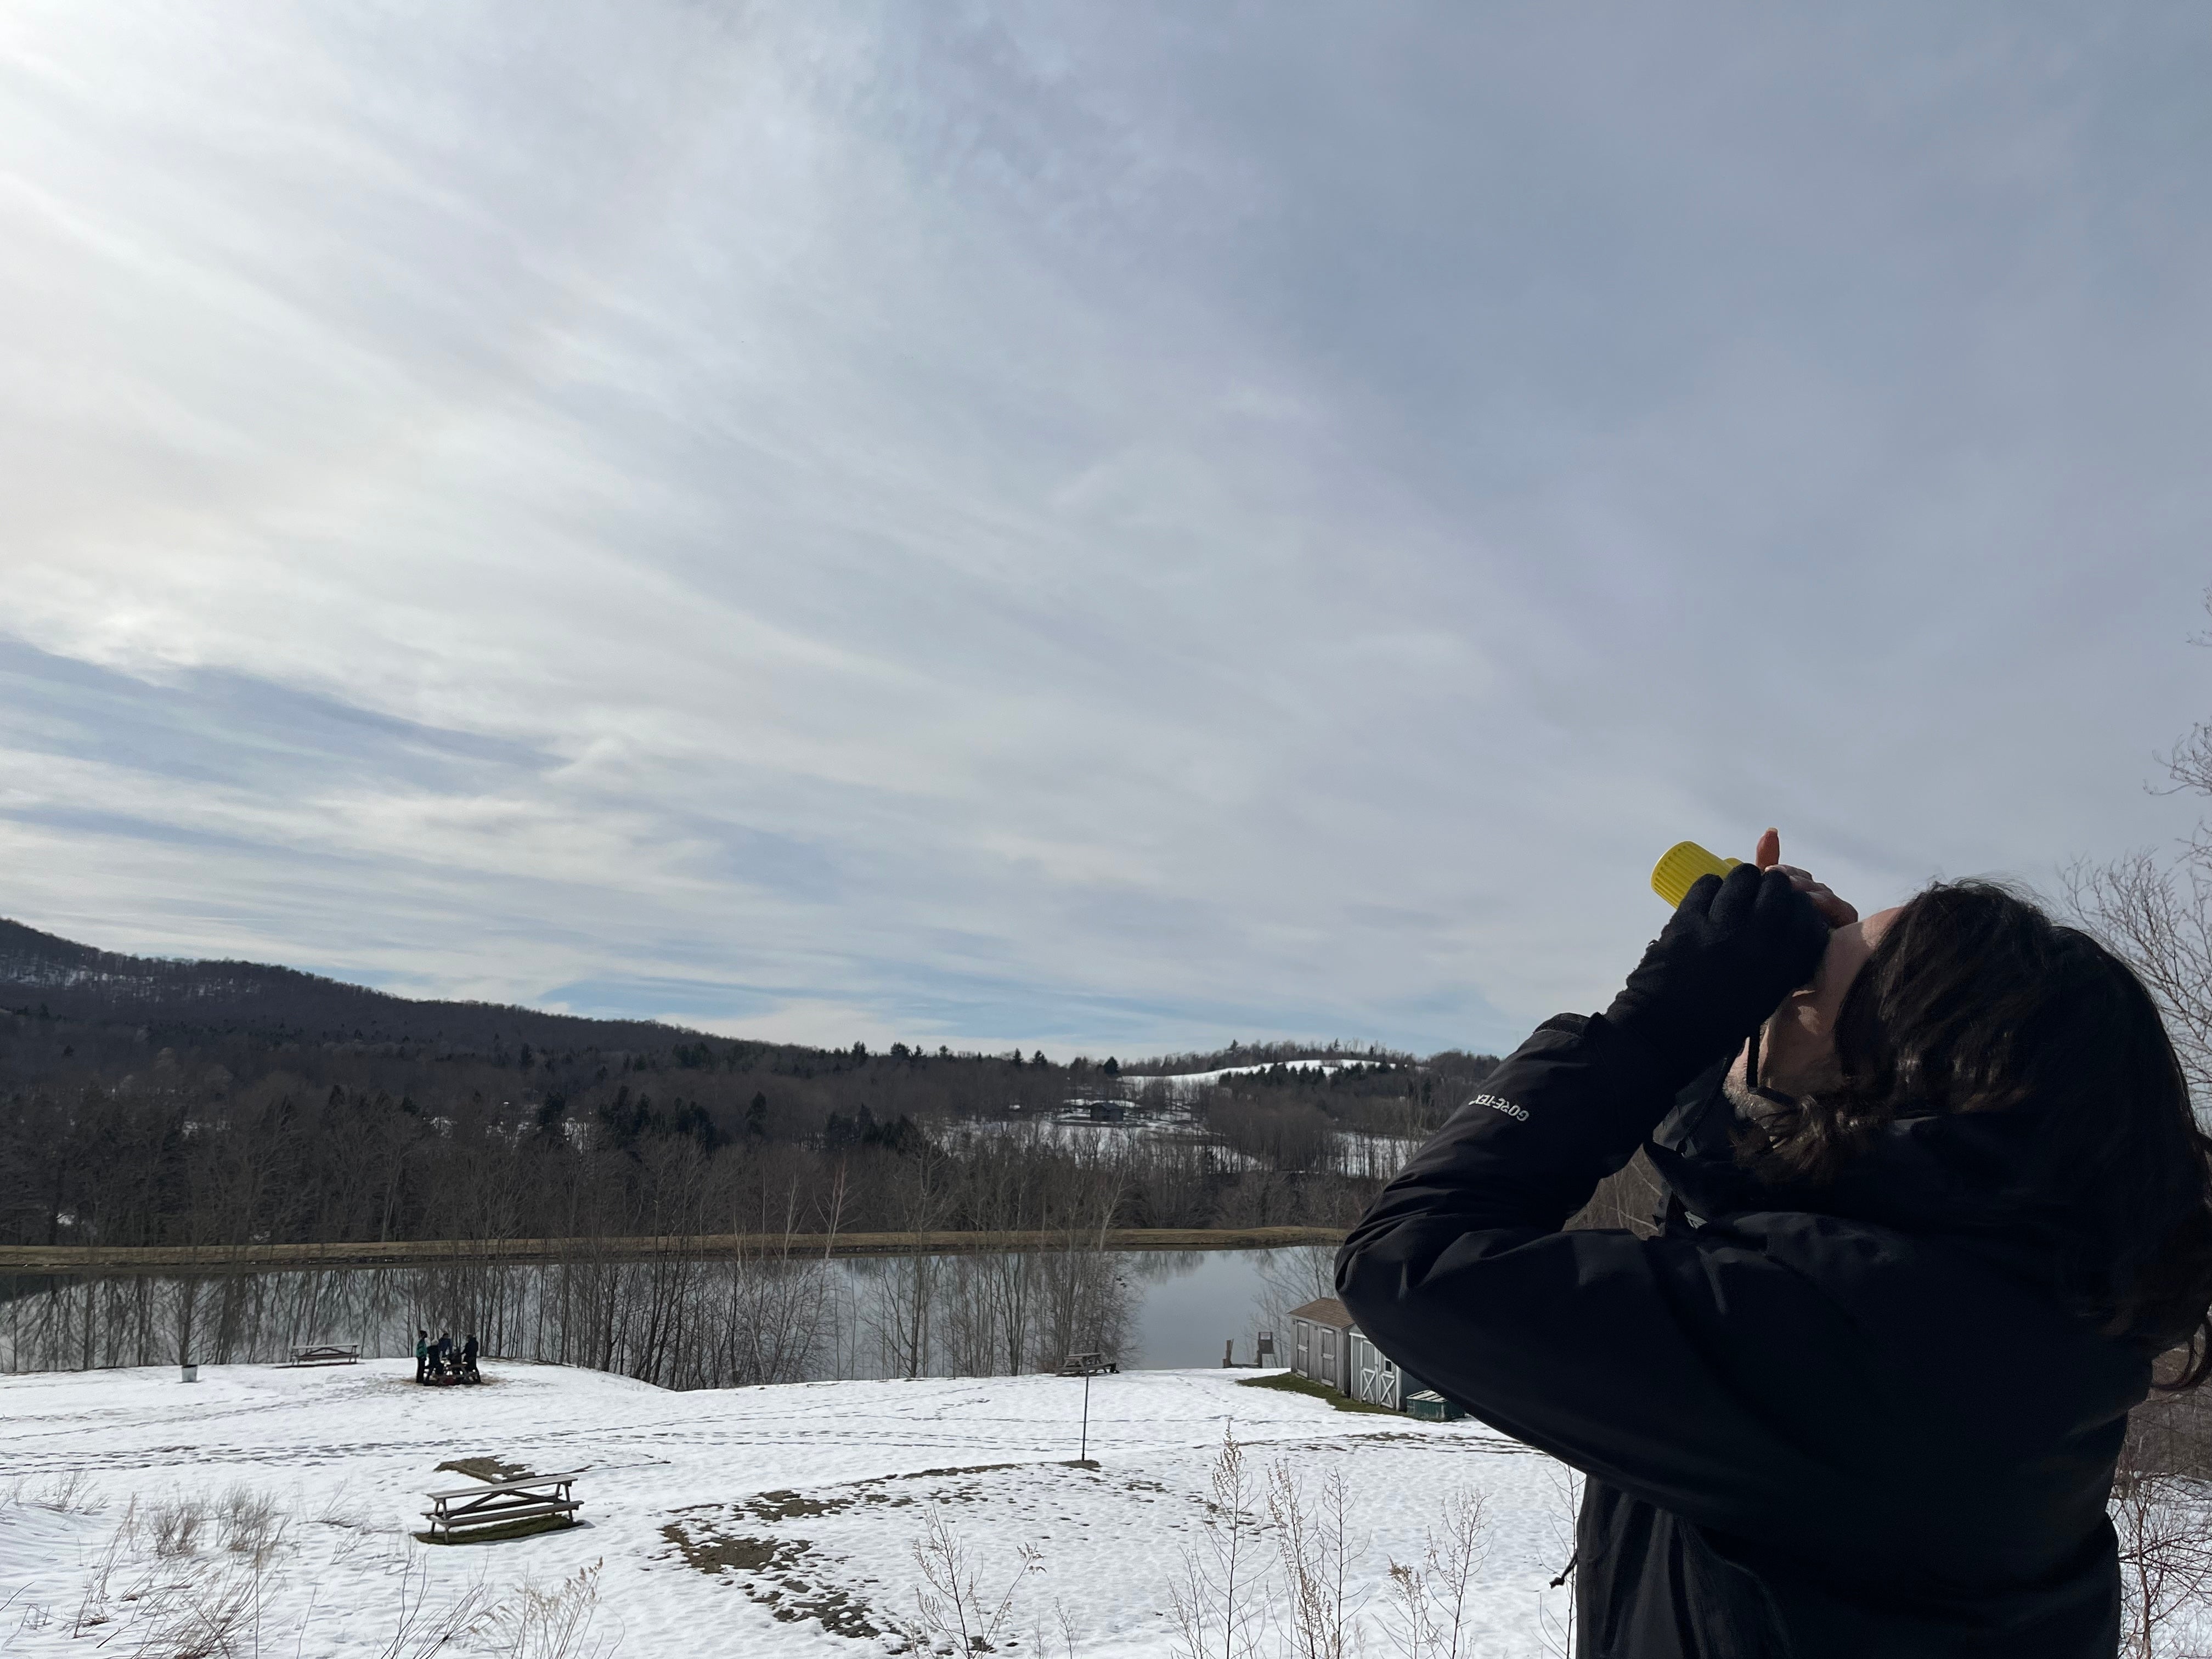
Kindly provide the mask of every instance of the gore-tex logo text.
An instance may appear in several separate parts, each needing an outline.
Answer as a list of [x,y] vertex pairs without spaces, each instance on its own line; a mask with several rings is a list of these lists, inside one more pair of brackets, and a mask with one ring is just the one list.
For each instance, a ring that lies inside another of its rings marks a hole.
[[1504,1098],[1486,1093],[1476,1096],[1468,1104],[1487,1106],[1518,1121],[1525,1121],[1528,1120],[1529,1115],[1525,1109]]

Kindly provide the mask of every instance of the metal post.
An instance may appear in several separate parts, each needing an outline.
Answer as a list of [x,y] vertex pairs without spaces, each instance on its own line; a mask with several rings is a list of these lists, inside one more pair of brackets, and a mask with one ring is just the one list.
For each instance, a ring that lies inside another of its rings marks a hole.
[[1079,1376],[1084,1379],[1084,1394],[1078,1465],[1088,1465],[1088,1408],[1091,1376],[1107,1369],[1102,1354],[1097,1352],[1068,1354],[1059,1370],[1061,1376]]

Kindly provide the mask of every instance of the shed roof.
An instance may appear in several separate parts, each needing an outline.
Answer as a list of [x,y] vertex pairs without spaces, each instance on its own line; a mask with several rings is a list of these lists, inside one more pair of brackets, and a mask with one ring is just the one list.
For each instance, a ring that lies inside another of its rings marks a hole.
[[1322,1297],[1290,1310],[1289,1318],[1303,1319],[1346,1330],[1352,1329],[1356,1323],[1338,1298]]

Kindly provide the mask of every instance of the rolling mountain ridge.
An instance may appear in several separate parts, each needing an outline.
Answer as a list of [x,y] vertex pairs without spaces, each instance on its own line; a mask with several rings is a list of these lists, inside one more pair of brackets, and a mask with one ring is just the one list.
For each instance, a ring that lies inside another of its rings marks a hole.
[[277,965],[230,960],[181,960],[138,957],[103,951],[0,918],[0,1006],[45,1010],[62,1018],[236,1031],[307,1041],[444,1042],[488,1049],[529,1043],[542,1048],[657,1048],[700,1034],[659,1022],[590,1018],[483,1002],[412,1000]]

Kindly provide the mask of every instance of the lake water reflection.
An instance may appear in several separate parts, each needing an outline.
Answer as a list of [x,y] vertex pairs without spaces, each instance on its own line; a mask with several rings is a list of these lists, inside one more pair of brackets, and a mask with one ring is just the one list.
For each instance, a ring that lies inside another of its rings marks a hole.
[[830,1262],[683,1258],[531,1265],[465,1263],[173,1278],[28,1276],[0,1280],[0,1372],[176,1363],[276,1363],[294,1346],[335,1340],[385,1358],[411,1353],[416,1327],[482,1336],[486,1356],[588,1365],[680,1388],[901,1375],[983,1375],[1050,1368],[1064,1352],[1097,1349],[1131,1369],[1219,1365],[1226,1341],[1249,1364],[1258,1329],[1283,1330],[1286,1309],[1327,1290],[1329,1249],[1152,1253],[1054,1251],[1015,1255],[840,1259]]
[[[1237,1362],[1250,1363],[1257,1330],[1280,1327],[1283,1313],[1307,1296],[1285,1301],[1285,1288],[1303,1286],[1311,1272],[1307,1251],[1246,1251],[1189,1253],[1132,1264],[1140,1286],[1135,1321],[1134,1365],[1157,1370],[1218,1365],[1224,1342],[1234,1339]],[[1279,1347],[1288,1334],[1279,1334]]]

